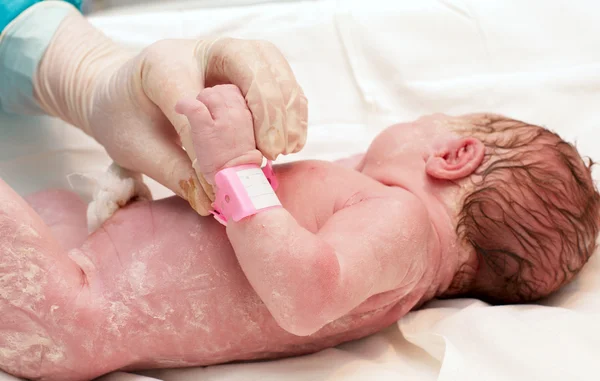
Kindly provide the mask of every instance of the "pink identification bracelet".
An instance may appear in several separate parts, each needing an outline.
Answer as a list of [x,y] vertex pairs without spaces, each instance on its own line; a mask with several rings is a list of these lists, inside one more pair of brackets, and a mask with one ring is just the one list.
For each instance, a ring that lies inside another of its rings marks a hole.
[[274,174],[271,161],[267,161],[267,165],[262,169],[257,165],[245,165],[227,168],[218,172],[215,176],[215,181],[216,191],[215,200],[212,205],[213,209],[212,213],[217,221],[226,226],[228,220],[232,219],[237,222],[244,218],[255,214],[261,211],[282,206],[275,192],[277,188],[278,184]]

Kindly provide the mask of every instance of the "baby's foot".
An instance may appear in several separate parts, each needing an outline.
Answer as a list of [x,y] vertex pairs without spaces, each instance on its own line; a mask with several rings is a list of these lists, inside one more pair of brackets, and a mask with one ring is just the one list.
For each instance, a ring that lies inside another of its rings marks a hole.
[[152,196],[150,190],[143,181],[141,174],[132,172],[121,167],[114,162],[106,172],[96,180],[95,188],[93,194],[93,201],[88,205],[87,212],[87,217],[88,231],[91,233],[97,229],[107,220],[120,208],[126,206],[132,199],[143,200],[151,200]]

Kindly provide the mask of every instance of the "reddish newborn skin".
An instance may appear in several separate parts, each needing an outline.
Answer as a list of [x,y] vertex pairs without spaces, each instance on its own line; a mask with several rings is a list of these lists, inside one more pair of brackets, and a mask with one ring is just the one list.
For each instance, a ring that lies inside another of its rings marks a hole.
[[47,380],[87,380],[114,370],[207,365],[240,360],[271,358],[310,353],[377,332],[431,298],[445,293],[459,266],[475,257],[458,243],[454,230],[457,201],[461,188],[454,182],[442,181],[445,174],[468,176],[481,160],[475,143],[450,132],[444,121],[457,118],[435,115],[411,123],[392,126],[377,137],[366,154],[341,163],[307,161],[274,167],[280,184],[277,193],[284,207],[269,210],[224,227],[211,218],[198,216],[185,201],[175,197],[158,201],[134,203],[118,211],[101,229],[88,237],[82,227],[85,206],[74,195],[61,191],[43,192],[28,199],[33,208],[0,179],[0,368],[18,376]]

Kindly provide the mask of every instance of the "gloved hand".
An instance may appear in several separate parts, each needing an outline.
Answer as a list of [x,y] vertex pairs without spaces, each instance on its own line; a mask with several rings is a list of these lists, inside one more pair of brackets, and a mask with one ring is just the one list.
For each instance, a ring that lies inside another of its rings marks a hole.
[[252,114],[256,147],[266,158],[274,160],[278,155],[297,152],[305,145],[307,118],[307,101],[288,64],[278,49],[268,42],[224,39],[198,41],[190,40],[166,40],[155,43],[136,55],[127,52],[91,26],[79,13],[73,12],[60,25],[40,64],[34,83],[34,96],[45,112],[58,117],[78,127],[101,143],[116,163],[131,171],[144,173],[172,190],[185,199],[202,215],[208,215],[214,194],[212,188],[200,174],[187,119],[174,111],[177,100],[187,96],[196,96],[202,88],[227,83],[236,85],[241,91]]

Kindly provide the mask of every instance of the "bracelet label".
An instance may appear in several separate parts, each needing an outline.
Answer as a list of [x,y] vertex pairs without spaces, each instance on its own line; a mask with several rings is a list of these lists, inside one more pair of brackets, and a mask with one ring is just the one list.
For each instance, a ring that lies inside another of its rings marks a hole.
[[251,202],[256,210],[264,209],[275,206],[282,206],[271,185],[263,172],[263,170],[259,168],[250,168],[237,171],[235,172],[246,191]]

